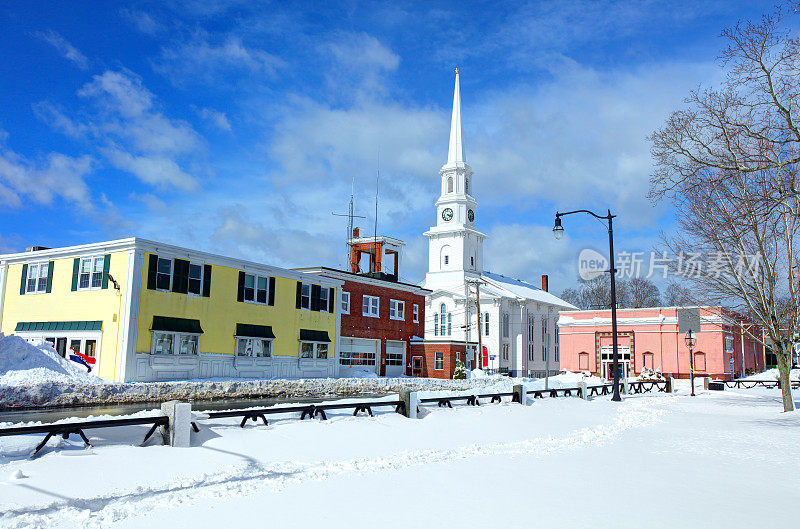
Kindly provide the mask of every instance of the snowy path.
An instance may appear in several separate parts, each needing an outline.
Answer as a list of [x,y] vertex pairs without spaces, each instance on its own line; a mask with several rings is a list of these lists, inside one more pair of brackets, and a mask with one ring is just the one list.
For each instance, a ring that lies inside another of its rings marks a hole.
[[[666,507],[671,517],[678,516],[702,497],[715,498],[714,489],[723,491],[718,501],[742,508],[731,501],[730,480],[719,481],[714,474],[736,461],[749,479],[732,478],[748,485],[747,498],[759,497],[751,489],[763,473],[780,482],[781,472],[766,472],[773,451],[764,446],[765,433],[777,429],[784,432],[786,447],[797,446],[800,423],[796,415],[778,414],[771,393],[704,394],[693,401],[681,396],[632,397],[619,406],[600,398],[589,403],[574,399],[546,400],[528,408],[510,404],[433,411],[421,421],[410,421],[392,413],[370,418],[339,415],[326,422],[279,422],[269,427],[240,429],[231,423],[205,428],[193,449],[122,447],[116,439],[94,439],[100,446],[89,451],[61,450],[32,461],[15,457],[13,447],[0,444],[0,454],[13,454],[0,467],[0,477],[21,470],[29,478],[0,480],[0,524],[4,527],[150,527],[155,519],[183,527],[240,521],[264,519],[280,527],[312,527],[324,519],[331,526],[371,527],[378,516],[383,526],[494,526],[500,515],[504,526],[525,526],[548,519],[554,524],[589,520],[592,512],[611,512],[611,504],[631,515],[645,509],[656,511]],[[695,520],[720,509],[720,504],[700,502]],[[782,478],[797,491],[798,464]],[[757,506],[761,517],[768,503]],[[615,470],[624,473],[612,480]]]

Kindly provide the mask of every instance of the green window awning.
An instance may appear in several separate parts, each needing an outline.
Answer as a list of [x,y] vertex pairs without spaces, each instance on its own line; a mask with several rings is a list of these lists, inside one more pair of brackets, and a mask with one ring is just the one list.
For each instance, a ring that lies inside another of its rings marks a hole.
[[329,337],[327,331],[300,329],[300,341],[325,342],[331,342]]
[[203,333],[199,320],[193,319],[177,318],[173,317],[153,316],[153,321],[151,330],[156,331],[162,331],[186,333],[199,334]]
[[18,322],[14,331],[92,331],[102,331],[102,321],[54,321],[52,322]]
[[236,323],[236,336],[258,338],[274,339],[275,337],[271,326]]

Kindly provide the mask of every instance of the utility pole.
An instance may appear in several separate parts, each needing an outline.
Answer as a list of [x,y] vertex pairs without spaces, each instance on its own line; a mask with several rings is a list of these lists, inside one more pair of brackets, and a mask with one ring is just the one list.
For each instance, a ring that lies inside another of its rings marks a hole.
[[[476,369],[483,369],[482,358],[482,345],[481,322],[480,297],[480,289],[481,279],[467,282],[467,305],[469,305],[469,285],[475,284],[476,290],[477,318],[477,323],[478,349],[475,356]],[[470,312],[468,307],[467,312],[467,329],[471,326]]]
[[481,322],[480,295],[480,282],[475,282],[476,290],[476,296],[478,329],[478,350],[476,354],[475,360],[477,369],[483,369],[483,365],[482,361],[483,355],[482,341]]

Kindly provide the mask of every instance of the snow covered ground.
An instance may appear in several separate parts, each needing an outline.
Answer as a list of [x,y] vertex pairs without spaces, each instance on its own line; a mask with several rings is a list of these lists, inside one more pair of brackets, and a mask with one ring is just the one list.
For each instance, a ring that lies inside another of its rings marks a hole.
[[800,486],[800,413],[781,414],[778,389],[725,390],[688,397],[686,381],[678,381],[678,394],[632,396],[617,404],[604,397],[588,402],[575,398],[544,399],[527,406],[509,403],[447,409],[428,407],[426,416],[415,421],[387,411],[370,417],[351,417],[350,412],[330,413],[328,421],[277,420],[268,426],[239,428],[236,421],[208,421],[193,438],[194,447],[182,449],[151,444],[145,447],[130,446],[144,437],[145,426],[93,431],[90,436],[96,447],[84,450],[78,442],[52,441],[41,458],[27,459],[40,436],[0,439],[0,527],[263,527],[510,527],[727,527],[773,527],[796,520],[796,496]]

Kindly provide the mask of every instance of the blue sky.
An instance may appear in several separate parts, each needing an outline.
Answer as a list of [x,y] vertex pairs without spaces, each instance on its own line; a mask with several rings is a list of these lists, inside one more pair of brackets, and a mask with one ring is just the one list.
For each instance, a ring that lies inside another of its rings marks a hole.
[[596,220],[565,218],[567,236],[557,243],[550,234],[554,210],[586,208],[616,212],[616,246],[621,250],[649,252],[657,243],[658,232],[673,225],[667,204],[652,206],[645,197],[652,163],[646,138],[693,87],[719,84],[721,75],[715,59],[724,43],[718,36],[723,27],[770,12],[771,1],[521,2],[280,2],[199,0],[184,2],[17,2],[0,9],[0,251],[18,251],[29,245],[62,246],[134,235],[284,266],[344,265],[346,221],[330,213],[346,211],[352,179],[356,182],[356,211],[368,217],[361,225],[372,227],[376,170],[381,173],[378,231],[407,241],[403,268],[406,280],[421,281],[427,265],[427,240],[420,234],[435,223],[434,203],[439,189],[438,170],[446,160],[454,66],[460,67],[466,157],[473,170],[479,228],[490,236],[485,245],[485,269],[538,282],[538,276],[547,273],[556,292],[575,282],[577,253],[584,247],[605,250],[606,234]]

